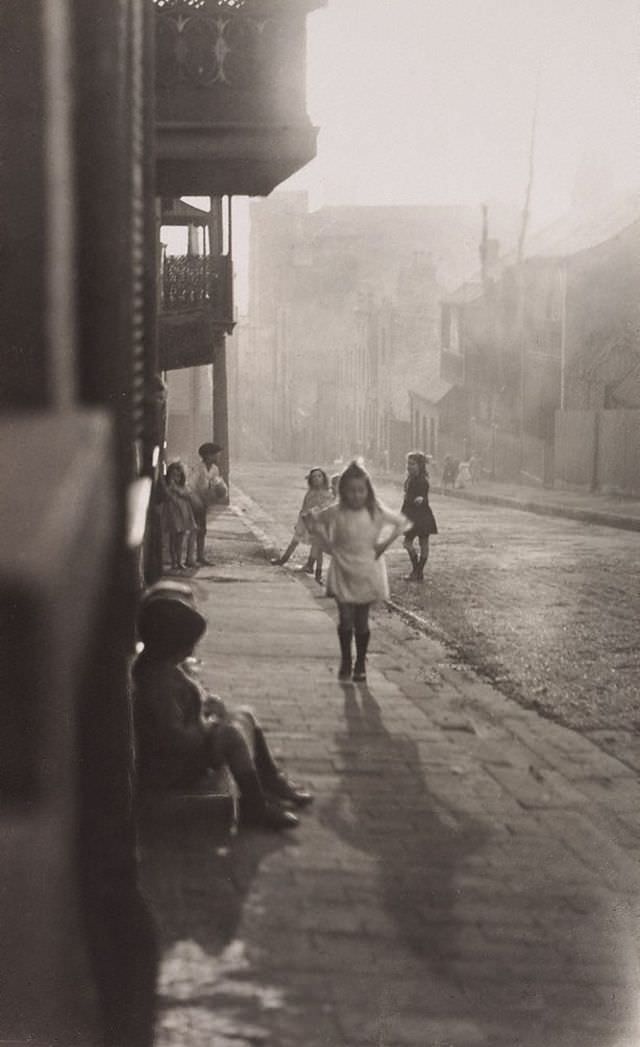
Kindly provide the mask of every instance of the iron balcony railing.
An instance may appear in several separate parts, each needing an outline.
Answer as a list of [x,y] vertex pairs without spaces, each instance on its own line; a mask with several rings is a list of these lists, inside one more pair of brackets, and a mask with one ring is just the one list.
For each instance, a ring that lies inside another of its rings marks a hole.
[[233,326],[233,282],[232,259],[227,255],[203,257],[184,255],[165,257],[162,269],[161,292],[161,312],[168,313],[206,311],[211,321],[226,329]]

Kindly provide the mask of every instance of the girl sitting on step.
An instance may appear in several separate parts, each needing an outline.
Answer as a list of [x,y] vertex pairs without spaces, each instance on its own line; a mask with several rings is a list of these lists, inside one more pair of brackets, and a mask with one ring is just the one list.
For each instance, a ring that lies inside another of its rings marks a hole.
[[341,654],[339,680],[350,679],[352,672],[352,641],[355,632],[356,658],[352,680],[362,683],[366,678],[366,658],[369,641],[369,613],[371,605],[378,600],[388,599],[389,591],[384,552],[405,529],[407,521],[403,515],[395,513],[381,505],[376,496],[368,472],[358,461],[352,461],[342,474],[338,486],[338,502],[322,510],[311,510],[305,514],[305,519],[312,534],[332,557],[327,579],[327,594],[336,598],[339,616],[338,632]]
[[220,699],[206,694],[182,666],[207,629],[206,620],[197,608],[190,588],[182,583],[163,581],[149,590],[142,601],[138,619],[138,632],[144,648],[132,667],[138,772],[141,785],[149,789],[189,789],[211,770],[227,765],[240,791],[240,823],[275,830],[294,828],[299,821],[286,805],[301,807],[311,802],[311,794],[287,778],[275,762],[263,732],[253,713],[249,709],[228,710]]

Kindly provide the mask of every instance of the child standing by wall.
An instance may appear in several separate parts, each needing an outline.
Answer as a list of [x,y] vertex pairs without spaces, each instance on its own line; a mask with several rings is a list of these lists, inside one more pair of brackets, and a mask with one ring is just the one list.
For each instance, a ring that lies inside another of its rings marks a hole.
[[[429,536],[438,533],[436,521],[429,504],[429,485],[426,455],[418,450],[407,454],[407,477],[405,482],[402,512],[411,523],[410,529],[405,532],[404,545],[412,565],[412,571],[407,580],[424,581],[424,568],[429,556]],[[419,550],[417,553],[414,544],[418,540]]]
[[327,474],[322,468],[314,467],[310,471],[307,477],[308,490],[305,495],[291,541],[283,554],[271,562],[275,565],[281,566],[287,563],[297,546],[302,543],[310,543],[309,555],[303,569],[308,574],[315,572],[316,581],[322,581],[323,553],[321,544],[311,535],[307,525],[306,514],[313,509],[321,510],[328,506],[333,500]]
[[217,444],[208,442],[201,445],[198,450],[200,460],[193,477],[191,491],[191,502],[196,524],[196,559],[199,564],[204,566],[211,565],[205,554],[205,546],[207,526],[207,515],[209,507],[214,504],[226,502],[228,494],[227,486],[221,476],[217,461],[222,448]]
[[166,476],[166,497],[162,506],[165,530],[168,536],[169,548],[172,570],[184,570],[185,566],[196,566],[190,555],[185,565],[183,558],[185,550],[189,546],[190,538],[196,527],[189,491],[186,485],[186,473],[181,461],[174,461],[168,466]]
[[339,679],[348,680],[352,671],[352,641],[355,632],[356,660],[352,680],[359,682],[366,680],[366,658],[369,641],[369,613],[372,603],[389,597],[388,579],[383,554],[390,545],[404,530],[407,522],[404,516],[390,511],[378,502],[368,472],[354,460],[341,475],[338,486],[338,502],[320,511],[310,511],[305,517],[312,532],[332,556],[327,581],[327,593],[336,599],[339,615],[338,633],[341,655]]

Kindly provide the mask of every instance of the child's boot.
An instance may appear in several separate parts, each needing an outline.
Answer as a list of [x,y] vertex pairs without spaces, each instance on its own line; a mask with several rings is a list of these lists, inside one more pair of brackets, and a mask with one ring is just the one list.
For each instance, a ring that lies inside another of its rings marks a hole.
[[407,550],[412,566],[412,570],[409,575],[405,576],[405,580],[410,581],[417,579],[418,571],[418,567],[419,563],[417,554],[413,548]]
[[338,631],[341,653],[341,661],[338,674],[338,679],[345,680],[351,678],[352,666],[352,630],[339,628]]
[[197,551],[197,560],[200,565],[205,566],[211,565],[211,561],[206,557],[205,550],[206,532],[199,530],[196,537]]
[[274,759],[261,726],[256,725],[254,729],[254,754],[256,770],[262,786],[266,792],[278,800],[300,807],[306,806],[314,800],[311,792],[285,775]]
[[198,564],[194,548],[195,544],[194,537],[191,533],[188,538],[187,551],[187,559],[186,563],[188,568],[196,568]]
[[424,581],[424,569],[427,561],[427,557],[421,557],[417,562],[415,576],[416,580],[421,582]]
[[277,831],[296,827],[299,823],[297,818],[292,812],[285,810],[278,804],[267,800],[256,772],[247,772],[236,777],[240,792],[240,816],[241,824]]
[[356,662],[354,667],[353,676],[354,682],[364,682],[366,679],[366,657],[369,643],[370,631],[362,633],[356,633],[355,637],[356,645]]
[[315,575],[315,579],[318,584],[322,584],[323,554],[319,554],[316,561]]

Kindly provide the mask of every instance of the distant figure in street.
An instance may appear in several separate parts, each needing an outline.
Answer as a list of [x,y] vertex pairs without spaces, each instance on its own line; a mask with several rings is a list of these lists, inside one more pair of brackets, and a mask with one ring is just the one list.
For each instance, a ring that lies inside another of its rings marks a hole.
[[338,498],[338,487],[341,473],[336,473],[331,476],[330,483],[330,489],[332,497],[334,501]]
[[392,512],[381,505],[376,497],[368,472],[359,462],[353,460],[341,475],[338,487],[339,501],[324,509],[308,511],[305,515],[310,532],[319,539],[323,548],[332,555],[327,581],[327,594],[336,599],[339,615],[338,633],[341,653],[339,679],[346,680],[352,676],[352,640],[355,631],[356,662],[353,668],[353,680],[360,683],[366,679],[366,658],[369,641],[369,611],[372,603],[390,596],[383,553],[405,529],[407,522],[404,516]]
[[166,496],[162,505],[164,525],[167,534],[172,569],[182,571],[187,566],[196,566],[189,553],[186,564],[183,559],[185,550],[189,550],[191,535],[197,530],[189,491],[186,484],[186,473],[181,461],[173,461],[167,468],[165,487]]
[[471,457],[469,464],[470,468],[471,482],[474,485],[480,482],[482,478],[482,461],[479,455],[474,452]]
[[448,489],[452,489],[455,483],[458,471],[458,462],[450,455],[446,455],[443,462],[442,481],[443,493],[447,494]]
[[459,463],[455,484],[456,489],[464,489],[472,484],[472,478],[470,461],[465,460]]
[[[413,570],[406,580],[424,581],[424,570],[429,554],[429,536],[438,533],[436,521],[429,504],[429,483],[427,469],[427,456],[418,450],[407,454],[407,475],[404,488],[404,499],[401,511],[410,522],[411,526],[404,536],[404,546],[409,556]],[[417,552],[415,548],[416,539],[419,547]]]
[[329,479],[325,470],[319,467],[313,467],[306,477],[308,489],[304,497],[302,505],[294,530],[292,538],[285,552],[279,557],[272,560],[273,565],[284,566],[300,543],[309,543],[310,551],[306,562],[303,568],[304,573],[314,574],[318,583],[322,582],[323,554],[322,546],[310,534],[306,520],[306,514],[313,509],[322,509],[329,505],[333,499],[330,488]]
[[207,622],[197,608],[190,588],[182,583],[160,582],[143,596],[138,621],[138,630],[144,649],[135,662],[132,670],[138,770],[141,787],[149,791],[191,788],[210,771],[227,765],[239,788],[241,823],[274,830],[293,828],[299,823],[297,817],[286,809],[286,805],[301,807],[311,802],[311,794],[287,778],[275,762],[261,728],[251,710],[229,711],[220,698],[206,694],[182,666],[206,631]]
[[209,565],[210,561],[206,557],[205,548],[207,525],[207,515],[209,507],[226,501],[228,494],[227,486],[221,476],[218,464],[218,456],[222,450],[221,446],[212,442],[206,442],[199,447],[198,451],[200,462],[196,469],[191,488],[191,494],[192,506],[196,523],[196,553],[195,558],[200,565]]

